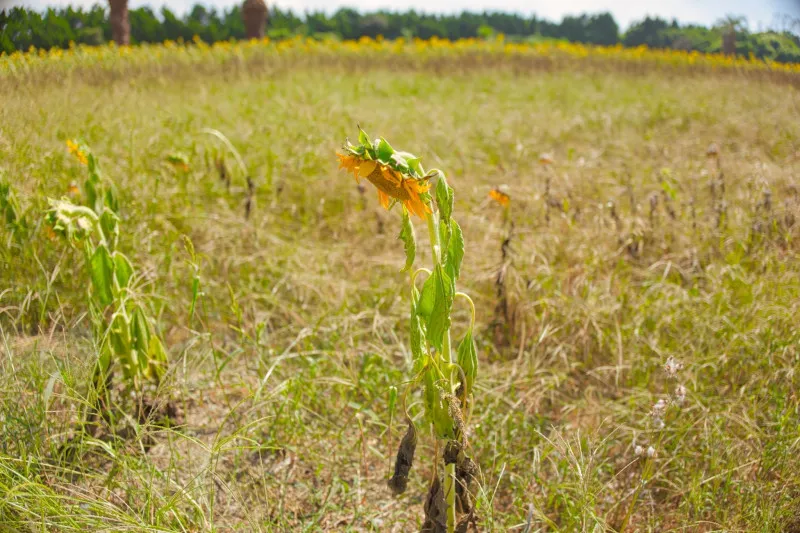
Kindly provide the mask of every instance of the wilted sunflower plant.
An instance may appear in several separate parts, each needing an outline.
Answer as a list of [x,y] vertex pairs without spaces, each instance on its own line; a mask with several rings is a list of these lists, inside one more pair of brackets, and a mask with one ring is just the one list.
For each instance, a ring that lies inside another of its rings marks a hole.
[[[401,442],[389,486],[396,495],[405,491],[416,448],[418,431],[406,407],[407,394],[416,386],[422,387],[425,421],[435,437],[434,473],[424,507],[425,519],[422,531],[445,532],[466,531],[474,516],[471,486],[478,470],[476,464],[467,454],[466,425],[473,407],[473,390],[478,368],[476,349],[473,337],[475,310],[472,300],[456,288],[464,255],[464,242],[461,229],[453,217],[454,193],[441,170],[424,171],[418,156],[405,152],[395,151],[384,138],[373,140],[360,129],[357,145],[346,142],[342,153],[337,154],[342,168],[351,172],[357,180],[364,178],[376,187],[381,205],[389,209],[395,204],[402,204],[402,218],[399,239],[403,242],[406,256],[404,271],[409,273],[410,295],[410,346],[413,359],[413,374],[401,396],[408,428]],[[412,214],[426,220],[431,250],[432,268],[412,269],[417,252]],[[454,351],[451,339],[451,315],[456,296],[470,304],[471,318],[469,328]],[[420,274],[428,275],[420,290],[415,282]]]
[[[80,162],[88,166],[88,177],[84,185],[85,205],[78,205],[67,199],[49,200],[50,205],[45,218],[53,236],[61,236],[70,246],[83,252],[85,266],[89,280],[87,299],[95,337],[99,348],[98,358],[94,366],[91,385],[95,405],[106,419],[110,415],[108,395],[114,372],[121,370],[127,390],[141,392],[145,385],[157,386],[166,368],[167,355],[147,310],[147,304],[135,292],[136,271],[129,258],[117,249],[119,229],[118,203],[111,184],[103,180],[97,161],[85,145],[69,142],[68,149]],[[90,422],[96,415],[90,411],[84,414],[84,422]]]

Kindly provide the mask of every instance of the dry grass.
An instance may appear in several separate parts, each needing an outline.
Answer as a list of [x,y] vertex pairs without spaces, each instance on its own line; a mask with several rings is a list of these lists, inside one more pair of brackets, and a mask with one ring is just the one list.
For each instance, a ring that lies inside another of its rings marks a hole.
[[[278,74],[118,80],[97,86],[70,79],[66,84],[12,92],[0,110],[0,168],[37,225],[47,197],[60,197],[85,170],[66,154],[65,139],[83,136],[123,198],[122,248],[138,265],[172,358],[169,378],[155,396],[180,406],[182,425],[168,429],[132,421],[129,434],[73,441],[78,459],[63,456],[62,444],[71,437],[95,352],[85,307],[81,259],[37,229],[21,244],[5,231],[0,309],[0,530],[250,530],[411,531],[420,525],[424,487],[433,465],[415,464],[407,497],[394,500],[385,484],[403,427],[388,428],[388,387],[401,382],[408,367],[406,300],[397,212],[382,212],[370,188],[364,198],[350,178],[337,172],[333,153],[356,123],[448,172],[469,254],[461,279],[478,304],[480,376],[471,444],[482,470],[479,504],[482,531],[524,530],[532,502],[531,531],[619,531],[646,462],[634,454],[634,443],[659,444],[651,478],[637,498],[628,531],[791,531],[800,512],[798,361],[799,232],[800,98],[796,89],[741,79],[564,72],[515,73],[508,70],[389,71],[378,65],[352,74],[331,66]],[[496,271],[505,230],[501,209],[486,199],[491,187],[508,184],[515,227],[506,281],[515,320],[506,339],[493,337]],[[203,159],[215,141],[199,132],[204,126],[222,130],[242,154],[256,183],[256,202],[248,222],[244,220],[245,180],[236,172],[229,191]],[[682,361],[687,404],[670,410],[660,439],[647,413],[672,387],[661,366],[671,355]],[[202,296],[194,322],[188,322],[192,269],[182,239],[186,234],[199,253]],[[554,155],[550,222],[545,222],[543,151]],[[711,142],[719,145],[726,192],[709,188],[717,173],[704,153]],[[185,176],[164,162],[174,152],[188,153],[192,170]]]

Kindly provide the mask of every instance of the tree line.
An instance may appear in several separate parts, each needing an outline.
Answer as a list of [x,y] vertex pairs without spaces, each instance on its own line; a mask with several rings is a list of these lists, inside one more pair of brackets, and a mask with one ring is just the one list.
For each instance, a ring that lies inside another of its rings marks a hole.
[[[419,13],[414,11],[361,13],[353,9],[342,8],[330,15],[320,12],[310,12],[303,15],[274,7],[270,9],[264,33],[272,39],[282,39],[300,35],[316,38],[357,39],[363,36],[393,39],[401,37],[428,39],[434,37],[455,40],[465,38],[490,38],[501,33],[510,41],[558,40],[601,45],[647,46],[658,49],[668,48],[711,53],[727,53],[785,62],[800,62],[800,36],[790,31],[748,32],[741,19],[727,17],[714,26],[682,25],[675,21],[649,17],[633,24],[623,33],[611,14],[606,13],[565,16],[559,23],[532,16],[492,12],[439,15]],[[69,46],[70,42],[99,45],[112,39],[112,29],[107,8],[97,5],[89,9],[73,8],[49,9],[43,12],[20,8],[0,11],[0,52],[10,53],[35,47],[41,49]],[[157,13],[147,7],[128,10],[129,40],[132,44],[182,40],[188,41],[197,36],[207,43],[244,38],[248,35],[241,5],[220,11],[198,4],[182,17],[165,7]]]

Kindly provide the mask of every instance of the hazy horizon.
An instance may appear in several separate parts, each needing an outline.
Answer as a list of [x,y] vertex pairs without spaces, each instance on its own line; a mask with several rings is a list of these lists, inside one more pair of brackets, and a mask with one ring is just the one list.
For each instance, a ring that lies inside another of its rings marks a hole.
[[[534,14],[541,18],[559,21],[566,15],[578,15],[584,13],[610,12],[623,30],[633,22],[651,16],[677,20],[683,24],[695,23],[709,26],[729,14],[746,18],[749,28],[753,31],[769,29],[789,29],[786,17],[800,18],[800,0],[766,0],[762,2],[754,2],[747,0],[730,0],[723,2],[716,0],[677,0],[671,3],[650,3],[632,0],[573,0],[557,3],[543,1],[507,0],[492,1],[484,0],[410,0],[402,4],[385,0],[359,0],[357,7],[352,0],[279,0],[266,2],[282,9],[290,9],[296,13],[319,11],[331,13],[342,7],[351,7],[363,12],[384,9],[392,11],[404,11],[413,9],[419,12],[442,14],[466,11],[493,11],[517,13],[529,16]],[[182,0],[128,0],[131,8],[149,6],[158,12],[165,4],[175,13],[181,15],[187,13],[197,3],[220,10],[241,3],[241,0],[220,0],[204,1]],[[39,10],[49,7],[66,7],[70,5],[88,8],[95,4],[107,5],[105,1],[91,0],[0,0],[0,7],[11,7],[22,6]]]

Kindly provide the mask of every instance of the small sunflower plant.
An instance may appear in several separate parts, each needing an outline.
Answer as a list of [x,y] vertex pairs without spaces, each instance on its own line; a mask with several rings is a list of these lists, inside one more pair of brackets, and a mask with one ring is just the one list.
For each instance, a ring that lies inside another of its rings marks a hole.
[[[356,145],[347,141],[338,156],[340,167],[352,173],[357,181],[364,179],[375,185],[381,205],[388,210],[400,203],[402,216],[399,238],[403,243],[406,257],[403,271],[409,274],[410,300],[410,349],[413,361],[411,375],[402,394],[402,405],[408,427],[399,447],[393,475],[387,484],[396,495],[405,492],[414,458],[419,431],[406,405],[409,392],[419,387],[424,408],[423,423],[435,437],[433,476],[424,506],[425,518],[422,531],[453,533],[466,530],[476,519],[472,486],[478,474],[477,464],[468,456],[467,425],[474,405],[474,386],[478,370],[477,351],[473,336],[475,309],[473,302],[465,293],[457,291],[456,284],[459,278],[465,249],[462,231],[453,215],[454,193],[442,170],[425,171],[419,157],[407,152],[395,151],[384,138],[373,140],[361,129]],[[431,268],[414,268],[417,247],[412,216],[426,220],[431,252]],[[457,347],[451,340],[452,311],[457,298],[469,304],[471,320]]]
[[155,320],[149,312],[149,300],[137,290],[140,279],[131,260],[118,249],[120,230],[119,204],[113,182],[103,177],[98,160],[84,143],[68,141],[68,150],[81,164],[87,167],[87,177],[82,194],[76,185],[70,185],[69,196],[58,200],[49,198],[50,207],[45,214],[46,226],[53,239],[60,237],[70,247],[83,252],[85,270],[88,280],[86,298],[98,351],[90,385],[90,401],[84,406],[83,421],[94,430],[98,414],[110,421],[112,404],[110,393],[113,383],[114,372],[121,370],[126,391],[141,393],[147,388],[155,389],[163,377],[167,364],[167,353],[155,327]]

